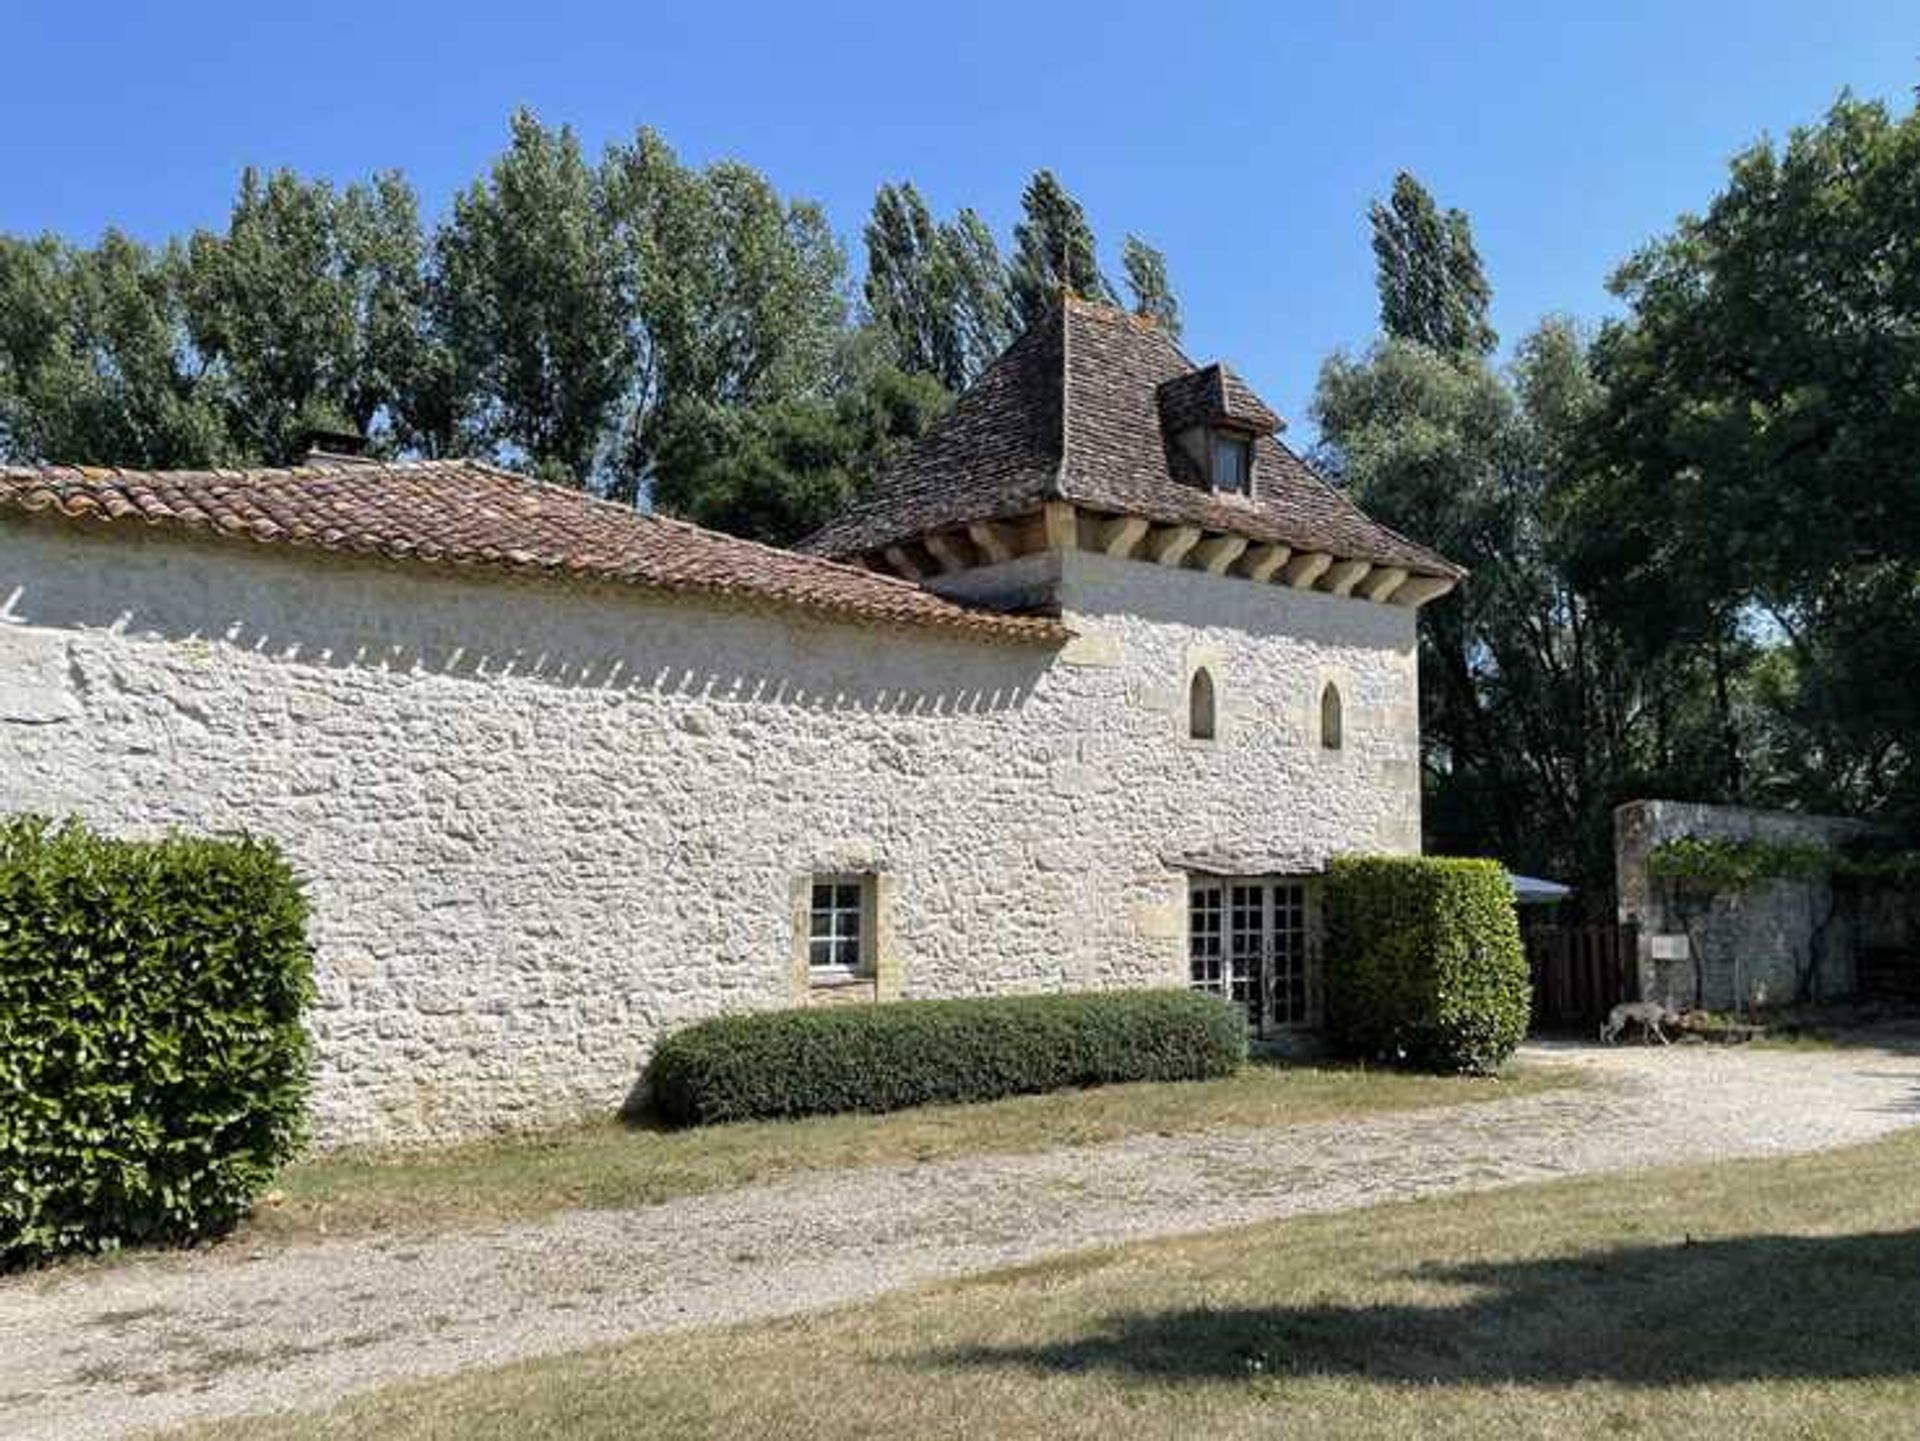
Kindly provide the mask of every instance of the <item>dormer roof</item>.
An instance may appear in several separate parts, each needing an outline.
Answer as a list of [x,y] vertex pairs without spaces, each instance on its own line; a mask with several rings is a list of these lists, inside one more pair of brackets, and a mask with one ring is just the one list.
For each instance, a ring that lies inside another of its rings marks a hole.
[[1258,435],[1273,435],[1284,428],[1284,422],[1223,362],[1217,362],[1164,381],[1156,388],[1163,427],[1173,434],[1196,427],[1231,428]]

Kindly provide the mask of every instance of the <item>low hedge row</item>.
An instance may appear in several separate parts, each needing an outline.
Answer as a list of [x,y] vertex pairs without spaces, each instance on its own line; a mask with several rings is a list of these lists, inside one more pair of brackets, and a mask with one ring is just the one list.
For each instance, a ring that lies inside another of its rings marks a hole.
[[1115,1082],[1202,1079],[1230,1074],[1246,1057],[1246,1024],[1241,1012],[1217,998],[1177,989],[914,1002],[769,1012],[705,1020],[669,1036],[658,1047],[650,1067],[649,1090],[656,1113],[675,1125],[854,1111],[879,1112],[932,1103],[973,1101]]
[[309,1053],[300,1017],[311,986],[305,900],[273,845],[259,840],[173,837],[144,843],[107,839],[80,826],[25,819],[0,824],[0,1268],[30,1264],[64,1252],[108,1249],[133,1242],[186,1242],[230,1227],[293,1152],[301,1132]]
[[1529,976],[1507,873],[1494,861],[1429,857],[1349,857],[1332,862],[1325,888],[1327,1025],[1330,1039],[1348,1054],[1439,1070],[1485,1073],[1498,1069],[1524,1037],[1529,1020]]

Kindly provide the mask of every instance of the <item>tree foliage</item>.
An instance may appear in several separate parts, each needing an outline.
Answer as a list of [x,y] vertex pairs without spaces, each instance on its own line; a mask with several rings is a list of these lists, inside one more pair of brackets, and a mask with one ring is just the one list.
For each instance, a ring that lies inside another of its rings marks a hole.
[[890,339],[898,365],[906,371],[931,376],[950,391],[963,390],[1010,341],[1012,315],[1006,275],[990,231],[976,212],[963,208],[952,222],[937,223],[911,182],[880,187],[864,234],[868,266],[863,295],[871,321]]
[[1130,234],[1125,237],[1122,254],[1122,266],[1133,302],[1132,308],[1135,314],[1152,320],[1171,337],[1178,340],[1182,329],[1178,304],[1172,290],[1163,253],[1137,236]]
[[626,380],[630,355],[613,227],[604,178],[590,165],[570,129],[550,130],[528,111],[512,118],[510,146],[485,176],[456,198],[451,218],[438,237],[440,315],[456,372],[463,377],[462,427],[489,444],[503,445],[542,474],[583,484],[596,471]]
[[184,256],[178,246],[155,252],[111,230],[93,250],[78,249],[50,235],[31,240],[0,236],[0,449],[14,457],[99,464],[186,467],[219,463],[239,453],[228,443],[217,389],[191,348],[183,290]]
[[1383,327],[1387,335],[1420,343],[1444,355],[1489,355],[1498,341],[1487,316],[1491,295],[1465,213],[1457,209],[1441,211],[1430,193],[1413,175],[1402,171],[1395,179],[1389,199],[1370,206]]
[[[358,432],[379,455],[476,454],[636,504],[652,503],[765,540],[793,540],[864,485],[1012,340],[1017,321],[1042,312],[1061,284],[1107,299],[1085,213],[1046,172],[1031,181],[1012,267],[975,209],[937,220],[909,181],[881,187],[867,226],[863,314],[851,314],[846,252],[817,204],[783,196],[762,174],[735,161],[690,167],[651,129],[589,156],[572,132],[522,110],[511,117],[506,147],[431,226],[399,173],[341,186],[283,171],[243,173],[226,225],[154,248],[111,231],[94,247],[0,235],[0,457],[158,467],[297,463],[318,434]],[[1139,308],[1178,324],[1162,257],[1130,237],[1125,263]],[[1014,296],[1023,276],[1036,304],[1016,314]]]
[[1759,143],[1734,160],[1727,185],[1706,209],[1630,259],[1613,282],[1630,312],[1601,335],[1595,358],[1609,397],[1592,439],[1594,480],[1584,518],[1606,549],[1594,583],[1636,603],[1649,628],[1732,614],[1769,640],[1764,664],[1752,676],[1758,723],[1749,743],[1748,791],[1758,799],[1859,811],[1920,809],[1920,699],[1896,678],[1920,648],[1920,351],[1920,117],[1843,96],[1820,125],[1795,131],[1783,146]]
[[[1361,358],[1336,355],[1324,366],[1313,410],[1323,436],[1322,459],[1372,515],[1431,544],[1472,572],[1457,594],[1421,612],[1423,734],[1429,843],[1441,850],[1496,855],[1519,869],[1570,877],[1599,909],[1612,889],[1610,809],[1638,792],[1725,796],[1730,790],[1723,737],[1741,694],[1715,685],[1717,662],[1734,669],[1746,659],[1734,618],[1724,614],[1668,634],[1649,635],[1637,610],[1596,585],[1595,538],[1588,525],[1590,434],[1606,401],[1583,334],[1570,321],[1551,317],[1523,339],[1504,370],[1473,346],[1442,349],[1413,336],[1391,334]],[[1378,268],[1383,317],[1393,316],[1403,293],[1403,206],[1374,208],[1376,226],[1392,233]],[[1396,192],[1419,188],[1405,176]]]
[[1023,218],[1014,226],[1015,251],[1009,266],[1009,282],[1014,310],[1022,329],[1044,316],[1063,290],[1081,298],[1111,303],[1117,297],[1098,265],[1094,233],[1083,208],[1050,171],[1043,169],[1032,175],[1022,195]]

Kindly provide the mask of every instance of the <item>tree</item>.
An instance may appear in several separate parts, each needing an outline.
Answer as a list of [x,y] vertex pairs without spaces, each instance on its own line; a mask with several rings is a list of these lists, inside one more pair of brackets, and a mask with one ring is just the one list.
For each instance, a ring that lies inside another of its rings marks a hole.
[[891,460],[944,411],[950,398],[936,380],[879,363],[835,397],[793,397],[760,407],[720,406],[695,399],[675,403],[663,418],[655,499],[661,508],[700,524],[776,544],[791,544],[809,534],[845,505]]
[[976,212],[964,208],[952,223],[938,224],[911,183],[881,186],[864,232],[868,262],[864,293],[869,320],[889,338],[898,364],[906,371],[931,375],[950,391],[962,390],[1010,340],[1010,310],[1005,276],[992,235]]
[[1049,170],[1041,169],[1029,181],[1022,195],[1023,219],[1014,226],[1015,252],[1009,266],[1009,284],[1017,321],[1024,330],[1046,314],[1063,289],[1081,298],[1110,302],[1114,299],[1113,289],[1098,268],[1094,235],[1083,209]]
[[338,193],[324,181],[308,182],[283,169],[264,179],[250,168],[244,174],[225,234],[201,231],[192,238],[187,279],[188,320],[197,352],[220,374],[228,429],[248,456],[279,464],[298,459],[305,431],[313,427],[371,433],[377,419],[417,435],[410,387],[419,382],[425,331],[424,243],[413,193],[396,173]]
[[661,427],[670,408],[684,406],[675,423],[683,434],[691,416],[729,406],[766,407],[828,390],[846,315],[844,253],[817,205],[784,201],[759,172],[728,161],[697,172],[682,166],[660,136],[643,130],[630,145],[611,148],[602,166],[619,266],[621,304],[633,369],[628,377],[614,479],[615,494],[637,496],[664,461]]
[[[1746,789],[1772,802],[1920,814],[1920,698],[1896,682],[1920,629],[1920,327],[1920,115],[1842,96],[1820,125],[1795,130],[1783,147],[1761,142],[1733,160],[1726,186],[1700,217],[1687,217],[1624,265],[1613,281],[1630,313],[1603,331],[1595,357],[1609,397],[1594,431],[1588,524],[1608,549],[1595,583],[1638,604],[1654,625],[1728,616],[1768,658],[1754,677],[1723,669],[1729,747],[1748,759]],[[1758,710],[1758,746],[1733,713],[1743,705]]]
[[185,257],[176,246],[155,252],[111,229],[93,250],[77,249],[49,235],[33,241],[0,236],[0,455],[19,461],[106,464],[161,468],[202,466],[235,460],[213,383],[190,346],[182,297]]
[[1171,291],[1164,254],[1134,235],[1128,234],[1124,242],[1122,261],[1128,287],[1132,295],[1134,314],[1152,319],[1173,339],[1178,340],[1182,329],[1177,301]]
[[1467,216],[1458,209],[1441,212],[1430,193],[1408,172],[1397,174],[1389,201],[1370,205],[1383,331],[1391,337],[1418,342],[1444,355],[1491,355],[1498,339],[1487,318],[1492,293],[1483,273]]
[[542,475],[584,486],[606,459],[606,445],[632,365],[619,251],[602,178],[586,161],[570,128],[550,130],[525,109],[512,117],[510,145],[484,178],[459,195],[435,242],[440,279],[436,294],[453,370],[467,379],[455,388],[473,394],[464,419],[480,439],[509,447]]
[[1313,410],[1323,434],[1323,459],[1368,513],[1431,544],[1472,572],[1458,592],[1420,613],[1420,644],[1427,831],[1435,850],[1497,856],[1516,868],[1574,879],[1587,902],[1603,909],[1611,890],[1611,806],[1646,787],[1711,794],[1714,781],[1701,761],[1712,716],[1698,701],[1702,676],[1694,651],[1675,646],[1644,665],[1632,639],[1580,581],[1585,539],[1577,519],[1584,477],[1572,457],[1600,397],[1580,335],[1567,321],[1549,320],[1523,341],[1507,375],[1477,357],[1447,357],[1417,342],[1389,338],[1358,360],[1337,354],[1324,366]]

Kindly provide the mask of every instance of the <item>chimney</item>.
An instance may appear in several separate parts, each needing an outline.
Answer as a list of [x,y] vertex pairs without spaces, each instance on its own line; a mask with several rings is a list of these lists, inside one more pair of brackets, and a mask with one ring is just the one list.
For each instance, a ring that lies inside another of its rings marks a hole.
[[332,465],[366,461],[367,439],[356,431],[310,427],[300,433],[297,444],[303,456],[300,465]]

